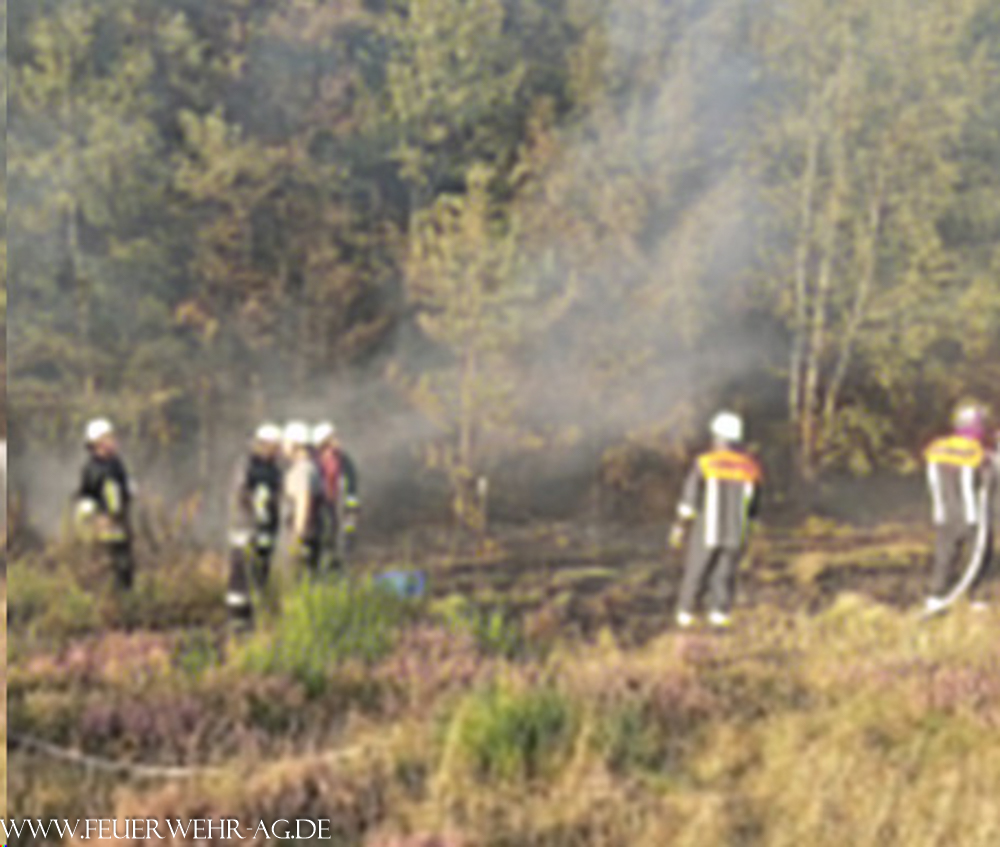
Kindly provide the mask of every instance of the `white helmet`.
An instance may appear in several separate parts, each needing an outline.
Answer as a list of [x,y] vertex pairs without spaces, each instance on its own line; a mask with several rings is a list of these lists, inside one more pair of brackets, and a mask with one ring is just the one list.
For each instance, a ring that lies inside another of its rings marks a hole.
[[721,440],[736,443],[743,440],[744,426],[742,418],[734,413],[726,411],[718,414],[712,419],[710,427],[711,434]]
[[974,402],[965,402],[957,407],[953,415],[953,423],[954,427],[959,429],[969,427],[982,428],[984,424],[986,415],[982,407]]
[[266,444],[281,444],[283,432],[280,427],[272,423],[264,423],[259,426],[255,433],[255,439],[259,442]]
[[316,425],[312,431],[312,444],[319,447],[332,437],[336,435],[336,428],[331,422],[323,422]]
[[283,433],[285,444],[290,447],[303,446],[307,446],[310,442],[310,430],[306,423],[299,421],[293,421],[286,425]]
[[85,434],[85,443],[89,445],[94,443],[114,432],[113,424],[106,419],[100,418],[92,420],[87,424]]

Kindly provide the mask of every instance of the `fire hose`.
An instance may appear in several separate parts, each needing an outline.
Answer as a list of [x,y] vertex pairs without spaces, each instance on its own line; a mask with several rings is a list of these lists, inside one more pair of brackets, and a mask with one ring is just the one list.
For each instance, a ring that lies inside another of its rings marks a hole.
[[986,555],[989,547],[990,529],[990,515],[989,511],[990,501],[988,483],[984,482],[980,489],[979,496],[979,523],[974,546],[969,562],[962,576],[958,582],[933,611],[925,611],[922,615],[923,620],[942,613],[952,606],[970,590],[980,575],[986,560]]

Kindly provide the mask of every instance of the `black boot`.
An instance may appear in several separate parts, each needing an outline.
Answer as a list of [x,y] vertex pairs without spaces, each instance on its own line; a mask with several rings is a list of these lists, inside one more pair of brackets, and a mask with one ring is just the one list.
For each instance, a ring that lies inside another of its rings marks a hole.
[[233,547],[230,554],[230,570],[226,598],[226,602],[231,627],[238,632],[248,631],[253,626],[253,610],[250,592],[250,584],[245,549]]

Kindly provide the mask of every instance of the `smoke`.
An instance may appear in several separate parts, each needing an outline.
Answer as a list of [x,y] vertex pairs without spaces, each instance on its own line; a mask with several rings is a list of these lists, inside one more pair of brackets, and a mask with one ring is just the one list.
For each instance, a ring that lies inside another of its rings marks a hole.
[[523,357],[529,389],[528,418],[537,427],[555,429],[581,425],[590,439],[607,446],[646,430],[673,437],[688,436],[715,405],[748,404],[744,393],[732,391],[745,378],[769,368],[781,353],[782,338],[774,332],[764,332],[748,298],[760,256],[761,197],[745,165],[746,151],[734,146],[734,138],[746,138],[756,95],[753,57],[743,48],[743,22],[728,3],[663,4],[664,19],[653,21],[633,3],[616,4],[607,21],[611,73],[626,67],[633,81],[608,102],[596,104],[572,126],[557,129],[558,153],[547,165],[542,187],[520,212],[542,226],[535,248],[539,268],[559,256],[548,278],[576,280],[575,302],[569,313],[541,338],[533,341]]
[[[563,466],[520,464],[522,486],[563,490],[564,479],[592,479],[601,450],[631,438],[675,443],[698,432],[702,420],[715,405],[753,405],[737,386],[770,367],[782,349],[780,335],[762,331],[746,300],[759,254],[760,196],[733,138],[745,138],[757,96],[755,66],[732,2],[652,3],[608,3],[603,58],[590,57],[608,78],[607,95],[550,129],[557,149],[516,202],[514,211],[533,227],[522,270],[553,296],[573,287],[567,311],[538,334],[528,334],[515,356],[519,424],[553,442],[582,443],[587,448],[566,452]],[[231,387],[211,432],[165,450],[124,439],[125,456],[141,488],[171,502],[203,488],[203,533],[221,539],[226,487],[256,424],[262,420],[333,420],[360,467],[364,500],[375,523],[385,528],[437,510],[445,503],[440,479],[424,469],[422,453],[442,435],[384,375],[389,361],[402,362],[407,374],[430,372],[449,360],[415,330],[411,316],[395,314],[396,328],[366,364],[307,379],[296,387],[284,361],[258,360],[226,374]],[[33,521],[50,533],[58,527],[82,460],[74,431],[50,436],[44,449],[14,442],[13,485],[25,492]],[[140,337],[143,315],[151,327],[163,319],[148,292],[172,292],[166,303],[194,284],[179,267],[164,268],[157,280],[130,277],[130,262],[120,263],[99,329],[108,340],[102,357],[88,364],[99,376]],[[14,233],[11,246],[26,269],[49,277],[55,290],[19,298],[15,279],[13,310],[43,305],[54,330],[67,333],[79,316],[58,269],[65,263],[65,233],[57,226],[47,233]],[[260,46],[251,55],[250,81],[280,78],[283,86],[297,91],[296,79],[317,72],[313,61]],[[11,207],[45,207],[51,192],[87,193],[87,184],[13,181]],[[161,221],[134,220],[134,250],[183,256],[183,245],[151,243],[166,232]],[[174,337],[146,364],[148,379],[167,385],[183,339]],[[244,125],[258,127],[272,123],[243,82],[231,94]],[[14,115],[15,135],[23,149],[53,128]],[[131,151],[118,165],[156,176],[150,160]],[[106,255],[97,230],[82,232],[84,252]],[[508,444],[494,454],[494,473],[521,454]],[[193,433],[191,409],[173,412],[173,424]],[[35,343],[20,339],[17,350],[26,364],[38,350]],[[74,409],[75,421],[97,409]],[[309,105],[300,103],[294,109],[298,121]],[[88,368],[64,376],[72,383]]]

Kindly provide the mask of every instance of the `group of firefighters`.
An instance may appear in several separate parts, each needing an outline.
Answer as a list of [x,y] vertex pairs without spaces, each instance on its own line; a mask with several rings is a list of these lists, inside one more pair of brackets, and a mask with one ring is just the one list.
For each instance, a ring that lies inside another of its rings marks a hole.
[[[667,544],[676,549],[686,548],[686,559],[675,618],[679,628],[693,627],[701,600],[707,594],[708,624],[721,629],[730,626],[736,574],[745,550],[749,527],[759,508],[762,474],[759,463],[744,447],[744,422],[737,414],[722,411],[711,422],[712,447],[698,457],[686,479]],[[1000,524],[1000,431],[989,434],[985,407],[972,401],[956,408],[950,432],[934,440],[923,454],[931,503],[935,543],[929,588],[924,604],[924,616],[938,615],[967,593],[975,610],[987,608],[981,591],[993,557],[993,524]]]
[[[340,568],[359,507],[356,466],[341,446],[334,425],[325,422],[312,427],[298,421],[286,425],[264,424],[257,429],[248,455],[240,461],[230,494],[229,579],[226,602],[232,622],[241,628],[252,625],[254,596],[265,589],[279,542],[285,558],[301,573],[313,575]],[[703,599],[707,599],[707,622],[714,628],[730,627],[736,578],[746,547],[750,525],[758,515],[763,474],[759,462],[745,446],[744,420],[728,410],[710,421],[711,448],[698,456],[686,478],[667,543],[674,549],[687,549],[675,620],[684,629],[695,625]],[[928,594],[923,608],[926,616],[941,613],[967,592],[975,609],[985,608],[980,590],[992,556],[992,525],[1000,516],[1000,430],[989,436],[986,411],[977,403],[963,403],[954,414],[952,431],[933,441],[924,454],[936,539]],[[86,438],[89,455],[78,494],[78,514],[92,522],[120,589],[131,588],[134,572],[129,515],[130,497],[128,476],[119,454],[112,424],[102,418],[88,424]]]
[[[253,621],[254,597],[266,589],[275,555],[281,555],[290,568],[311,576],[341,569],[355,531],[359,507],[357,466],[341,445],[335,426],[328,421],[311,426],[298,420],[281,427],[270,422],[258,426],[246,455],[239,460],[229,492],[229,573],[226,603],[231,621],[239,628],[248,628]],[[85,438],[88,455],[77,494],[77,522],[103,550],[111,568],[116,588],[125,591],[132,587],[135,569],[132,540],[130,480],[120,454],[113,424],[103,418],[89,422]]]

